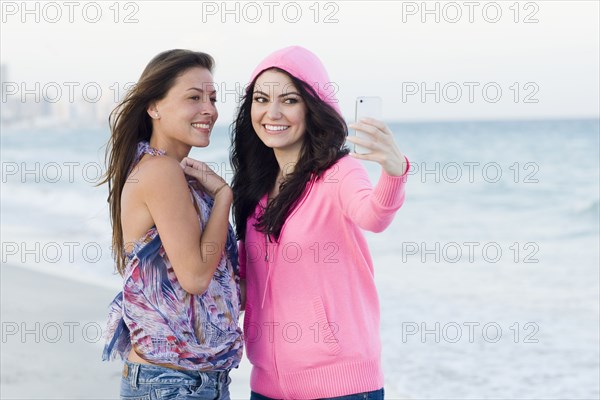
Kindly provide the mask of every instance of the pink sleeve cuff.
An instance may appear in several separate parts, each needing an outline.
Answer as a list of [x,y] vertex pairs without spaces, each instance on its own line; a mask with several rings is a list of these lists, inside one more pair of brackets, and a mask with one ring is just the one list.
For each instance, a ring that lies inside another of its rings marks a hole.
[[380,205],[385,208],[399,208],[402,204],[404,200],[404,189],[410,167],[409,159],[405,156],[406,164],[406,169],[403,175],[399,176],[395,176],[389,175],[386,171],[382,169],[381,176],[374,190],[374,194]]

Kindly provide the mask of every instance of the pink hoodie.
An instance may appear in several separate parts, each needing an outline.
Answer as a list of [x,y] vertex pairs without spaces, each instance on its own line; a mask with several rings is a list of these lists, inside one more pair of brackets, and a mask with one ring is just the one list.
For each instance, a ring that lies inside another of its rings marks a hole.
[[[373,277],[374,269],[362,229],[378,232],[386,228],[403,202],[406,176],[394,177],[383,172],[376,187],[372,188],[365,170],[359,161],[346,155],[326,171],[322,178],[310,185],[302,199],[285,222],[278,243],[270,243],[264,234],[255,230],[256,216],[266,204],[266,194],[248,221],[245,241],[240,243],[241,276],[247,280],[247,296],[244,329],[247,355],[252,364],[251,389],[267,397],[290,399],[308,399],[334,397],[380,389],[384,385],[380,359],[381,347],[379,333],[379,303]],[[252,79],[269,67],[276,66],[307,82],[329,82],[325,69],[315,55],[300,47],[292,47],[278,51],[263,61],[252,75]],[[331,92],[320,91],[317,95],[338,109]]]

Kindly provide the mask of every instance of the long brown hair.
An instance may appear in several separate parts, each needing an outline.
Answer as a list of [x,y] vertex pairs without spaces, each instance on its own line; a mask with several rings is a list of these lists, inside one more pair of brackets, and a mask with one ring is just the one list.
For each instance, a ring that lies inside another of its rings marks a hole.
[[116,262],[116,269],[122,275],[126,266],[124,247],[123,233],[121,221],[121,195],[136,154],[137,144],[141,141],[149,141],[152,134],[152,123],[147,111],[148,107],[154,102],[163,99],[174,85],[177,78],[191,68],[196,67],[202,67],[212,72],[214,61],[212,57],[205,53],[179,49],[175,49],[160,53],[148,63],[137,83],[126,95],[123,101],[118,104],[109,116],[109,124],[111,131],[111,137],[107,145],[105,157],[107,169],[100,184],[108,183],[109,191],[108,199],[112,229],[112,252]]
[[[309,182],[320,179],[322,174],[349,151],[344,145],[347,134],[347,127],[342,117],[332,106],[320,99],[312,87],[303,81],[278,68],[272,68],[278,71],[287,74],[307,105],[305,136],[299,157],[292,173],[288,176],[281,187],[278,195],[258,218],[256,229],[272,236],[278,241],[283,225],[304,194]],[[253,214],[258,203],[264,194],[273,189],[279,169],[273,150],[265,145],[258,137],[252,125],[251,114],[254,87],[257,77],[248,87],[239,107],[237,116],[232,126],[232,145],[231,162],[234,172],[232,187],[234,196],[233,207],[233,216],[236,227],[237,238],[241,240],[245,239],[248,218]]]

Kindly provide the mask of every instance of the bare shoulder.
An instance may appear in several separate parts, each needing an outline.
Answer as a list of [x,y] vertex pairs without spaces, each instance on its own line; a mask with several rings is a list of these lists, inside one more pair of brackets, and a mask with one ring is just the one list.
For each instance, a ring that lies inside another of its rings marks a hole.
[[[148,229],[154,225],[164,230],[173,215],[173,210],[180,210],[187,216],[194,212],[186,179],[182,169],[176,160],[165,156],[153,156],[143,158],[131,172],[123,189],[121,201],[123,220],[123,234],[125,242],[136,240],[144,234]],[[190,221],[195,220],[189,216]]]
[[180,186],[186,187],[187,185],[183,170],[178,162],[174,158],[163,156],[153,156],[144,158],[131,172],[127,181],[129,183],[139,183],[141,188],[147,189],[158,186],[163,188],[167,187]]

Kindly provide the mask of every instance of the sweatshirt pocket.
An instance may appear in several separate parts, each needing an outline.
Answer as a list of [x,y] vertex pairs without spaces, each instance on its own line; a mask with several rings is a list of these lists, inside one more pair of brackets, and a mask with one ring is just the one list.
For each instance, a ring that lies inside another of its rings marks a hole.
[[317,320],[319,333],[318,338],[327,347],[331,354],[335,355],[341,352],[341,349],[337,335],[340,326],[334,321],[329,321],[321,296],[318,296],[313,299],[313,306]]

